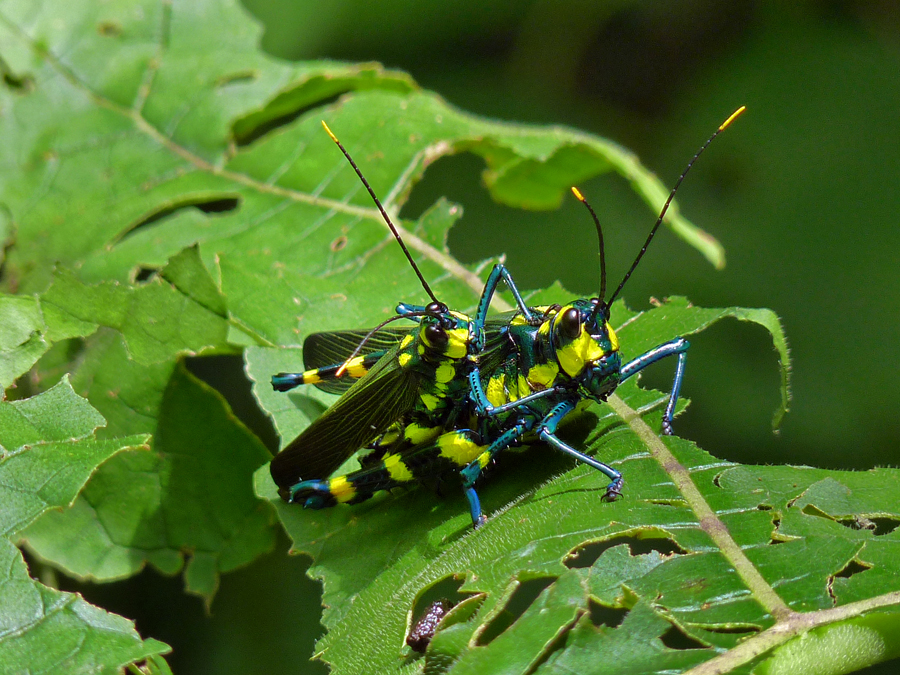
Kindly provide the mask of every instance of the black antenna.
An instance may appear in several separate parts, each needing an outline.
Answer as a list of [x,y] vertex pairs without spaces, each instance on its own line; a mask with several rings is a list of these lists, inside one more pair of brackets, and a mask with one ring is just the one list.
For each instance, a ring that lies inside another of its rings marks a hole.
[[660,213],[656,222],[634,262],[611,297],[608,304],[611,305],[622,289],[638,265],[661,224],[666,213],[681,183],[697,159],[716,137],[736,119],[745,110],[745,106],[741,106],[725,120],[696,153],[677,180],[666,201]]
[[604,301],[607,283],[604,242],[601,225],[595,211],[576,187],[572,187],[571,189],[576,198],[580,200],[588,210],[595,224],[598,236],[598,252],[600,263],[600,287],[597,304],[592,311],[590,317],[590,322],[594,322],[598,313],[601,308],[605,308]]
[[413,259],[398,231],[385,210],[380,201],[366,179],[350,155],[323,120],[322,124],[325,130],[342,152],[353,168],[378,208],[383,218],[394,236],[400,245],[404,253],[420,281],[424,289],[433,302],[439,303]]

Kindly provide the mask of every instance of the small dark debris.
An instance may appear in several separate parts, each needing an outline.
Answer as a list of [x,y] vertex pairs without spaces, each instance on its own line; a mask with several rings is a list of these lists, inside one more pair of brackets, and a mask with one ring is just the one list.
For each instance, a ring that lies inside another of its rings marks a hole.
[[433,602],[426,610],[424,614],[416,621],[407,637],[406,642],[412,650],[421,653],[425,652],[433,637],[440,621],[455,604],[445,598]]
[[347,246],[348,240],[346,236],[341,235],[334,240],[330,245],[331,252],[337,252],[341,250]]

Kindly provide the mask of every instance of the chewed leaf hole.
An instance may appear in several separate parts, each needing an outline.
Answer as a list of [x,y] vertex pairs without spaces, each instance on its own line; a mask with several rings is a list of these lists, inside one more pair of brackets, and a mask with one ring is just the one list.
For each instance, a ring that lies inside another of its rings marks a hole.
[[240,204],[240,198],[235,196],[207,195],[169,203],[148,214],[132,225],[119,235],[118,241],[122,241],[132,236],[145,227],[185,210],[196,209],[204,213],[211,214],[222,213],[236,210]]
[[868,517],[857,514],[850,518],[841,518],[836,521],[846,527],[856,530],[869,530],[876,536],[881,536],[892,533],[900,524],[900,520],[887,517]]
[[159,268],[141,266],[137,268],[134,274],[134,283],[145,283],[151,279],[159,272]]
[[590,622],[596,627],[600,627],[615,628],[622,624],[629,611],[628,609],[608,607],[589,599],[588,605]]
[[744,635],[760,633],[760,628],[756,626],[742,625],[732,625],[730,626],[704,626],[705,630],[712,633]]
[[486,626],[479,634],[477,642],[479,646],[487,645],[509,628],[535,601],[544,590],[556,581],[556,577],[542,577],[521,582],[512,595],[506,605]]
[[695,638],[689,635],[673,624],[667,631],[660,636],[660,639],[664,645],[670,649],[679,650],[710,649],[709,647]]
[[229,73],[220,77],[215,83],[217,87],[225,87],[231,85],[244,83],[254,81],[259,78],[260,73],[255,70],[245,70]]
[[606,550],[626,543],[632,556],[645,555],[654,551],[663,556],[682,555],[688,553],[672,539],[660,536],[655,537],[641,538],[625,535],[598,542],[588,542],[574,549],[563,559],[563,563],[570,568],[590,568]]
[[264,108],[236,121],[232,130],[235,143],[238,147],[246,146],[275,131],[290,124],[309,111],[315,109],[321,109],[335,102],[350,89],[345,87],[340,87],[329,96],[310,101],[308,95],[304,95],[299,88],[285,92],[277,96]]
[[806,515],[817,517],[833,521],[852,530],[870,530],[874,536],[882,536],[891,533],[900,526],[900,519],[882,516],[875,516],[871,517],[861,514],[855,514],[848,516],[833,516],[811,504],[807,504],[800,510]]
[[833,576],[836,578],[849,578],[853,576],[870,570],[872,566],[861,562],[855,559],[851,559],[848,564]]

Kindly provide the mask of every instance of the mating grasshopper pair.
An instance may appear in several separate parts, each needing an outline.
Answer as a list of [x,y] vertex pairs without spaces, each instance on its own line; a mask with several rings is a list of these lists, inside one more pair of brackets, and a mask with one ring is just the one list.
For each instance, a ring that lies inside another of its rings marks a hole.
[[[326,125],[322,124],[355,170],[400,245],[431,301],[427,306],[399,305],[395,316],[370,331],[354,330],[310,334],[304,344],[305,373],[280,373],[272,378],[273,387],[282,392],[307,383],[342,396],[272,460],[271,473],[283,499],[311,509],[364,501],[378,491],[458,471],[475,528],[486,521],[474,485],[499,451],[536,439],[604,473],[610,480],[603,497],[611,501],[621,494],[623,479],[619,471],[563,442],[555,435],[559,425],[582,401],[605,401],[621,383],[661,359],[677,356],[675,375],[662,421],[662,432],[669,435],[685,368],[688,341],[678,336],[623,364],[617,337],[609,322],[611,306],[642,259],[686,173],[710,142],[745,109],[740,107],[707,140],[678,179],[636,259],[608,301],[602,228],[594,211],[575,187],[572,192],[589,209],[598,233],[600,260],[600,289],[597,297],[577,299],[563,306],[528,307],[504,265],[495,265],[486,283],[473,317],[451,310],[435,297],[385,210],[354,161]],[[488,317],[490,303],[502,280],[513,295],[517,309]],[[343,476],[328,478],[345,460],[362,448],[371,450],[361,458],[362,469]],[[387,325],[402,318],[418,322],[411,330]]]

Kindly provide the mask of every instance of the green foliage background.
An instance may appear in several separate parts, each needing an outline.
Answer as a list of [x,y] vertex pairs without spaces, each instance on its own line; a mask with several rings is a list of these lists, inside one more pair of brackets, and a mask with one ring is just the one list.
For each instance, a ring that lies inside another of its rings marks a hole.
[[[773,439],[769,423],[779,392],[767,334],[725,323],[693,340],[687,386],[693,405],[679,420],[678,433],[712,449],[720,459],[746,463],[806,464],[828,468],[867,468],[896,462],[895,408],[900,388],[892,363],[900,326],[888,309],[900,299],[896,263],[900,162],[898,17],[891,8],[849,3],[678,3],[499,3],[380,3],[376,5],[248,2],[246,6],[266,24],[262,46],[274,55],[297,59],[377,60],[409,72],[416,81],[468,111],[504,119],[573,126],[621,142],[670,184],[702,139],[738,104],[750,108],[726,144],[705,157],[678,198],[683,210],[724,244],[728,264],[717,273],[695,252],[665,232],[624,294],[632,306],[644,307],[649,296],[685,295],[699,306],[772,306],[783,317],[793,346],[795,399],[781,436]],[[201,603],[180,593],[184,583],[147,572],[116,585],[80,586],[61,578],[60,588],[79,589],[103,608],[137,619],[139,632],[176,646],[171,662],[179,672],[272,672],[290,665],[303,673],[318,627],[316,585],[303,578],[304,559],[285,560],[286,542],[279,538],[274,553],[223,579],[209,619]],[[478,181],[486,153],[440,159],[411,193],[402,215],[415,219],[441,195],[464,205],[466,211],[450,232],[450,252],[466,263],[504,254],[518,282],[525,288],[546,287],[557,279],[576,292],[591,293],[597,275],[591,227],[573,199],[556,211],[531,213],[495,204]],[[617,176],[605,175],[580,185],[607,222],[612,278],[628,264],[653,218]],[[147,378],[170,382],[163,401],[178,410],[179,395],[208,404],[203,413],[228,429],[217,444],[236,444],[232,424],[216,396],[185,372],[159,373],[147,368]],[[172,299],[163,282],[122,301],[136,317],[165,308]],[[124,335],[147,365],[172,344],[171,336]],[[127,269],[126,260],[94,255],[82,269],[82,278],[99,281]],[[222,355],[188,367],[228,391],[220,373],[234,367],[233,357]],[[187,253],[163,277],[177,290],[199,269]],[[139,250],[144,262],[162,265],[180,247],[174,242]],[[264,451],[248,433],[238,460],[251,468],[264,461]],[[129,324],[107,298],[97,298],[92,313],[103,307],[109,330]],[[214,573],[196,556],[193,591],[207,594]],[[212,291],[181,309],[216,314],[219,300]],[[198,445],[203,440],[183,436],[191,421],[183,420],[163,442]],[[153,564],[174,571],[180,563],[164,550]],[[188,127],[202,155],[205,120]],[[134,457],[142,439],[129,436],[119,443]],[[51,270],[30,270],[36,291]],[[183,336],[188,346],[212,339],[207,335]],[[118,421],[113,406],[103,411],[113,431]],[[264,425],[254,427],[271,447],[274,437]],[[18,264],[33,251],[23,246],[12,260]],[[245,512],[267,519],[248,499]],[[250,547],[259,552],[272,545],[268,539]],[[647,381],[664,387],[668,373]],[[69,317],[66,335],[80,334]],[[273,342],[288,343],[290,335],[272,335]],[[163,545],[178,550],[177,534]],[[59,208],[36,200],[31,208]],[[250,22],[234,26],[253,35]],[[220,484],[222,499],[233,492]]]

